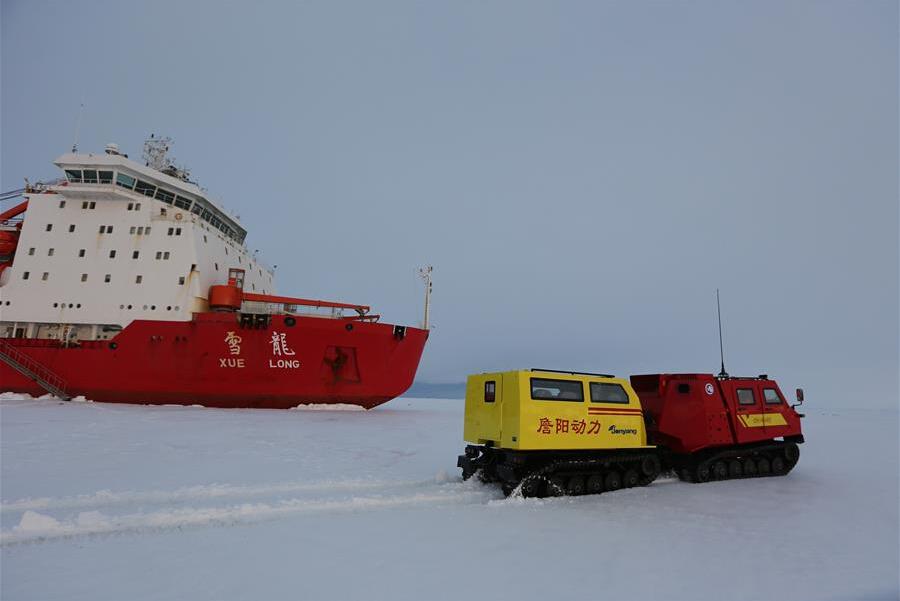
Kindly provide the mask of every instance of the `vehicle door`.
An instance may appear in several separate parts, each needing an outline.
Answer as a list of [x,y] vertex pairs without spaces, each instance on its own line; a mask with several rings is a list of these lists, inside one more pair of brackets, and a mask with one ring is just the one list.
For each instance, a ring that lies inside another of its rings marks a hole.
[[728,380],[727,385],[727,395],[735,413],[734,428],[738,444],[760,441],[766,439],[764,415],[762,408],[761,394],[756,382],[751,380]]
[[500,444],[502,431],[502,378],[500,374],[493,374],[484,378],[482,383],[481,408],[482,421],[481,430],[484,439],[492,441],[496,444]]
[[791,434],[791,426],[787,412],[791,411],[774,382],[762,380],[759,384],[762,400],[762,406],[765,424],[764,429],[768,438],[775,438]]

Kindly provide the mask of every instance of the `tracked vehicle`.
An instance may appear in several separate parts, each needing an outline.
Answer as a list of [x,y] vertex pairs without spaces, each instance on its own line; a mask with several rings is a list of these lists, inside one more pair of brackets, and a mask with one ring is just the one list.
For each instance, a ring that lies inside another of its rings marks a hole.
[[648,442],[640,401],[628,381],[608,375],[546,370],[520,370],[469,376],[467,383],[464,437],[470,443],[457,461],[465,479],[477,473],[484,482],[499,482],[506,494],[520,486],[523,496],[545,496],[574,495],[648,484],[658,476],[661,467],[659,453]]
[[[476,474],[484,482],[499,482],[506,494],[518,488],[525,497],[591,494],[649,484],[664,470],[672,470],[684,481],[697,482],[787,474],[799,460],[799,444],[804,441],[796,405],[788,405],[776,382],[764,375],[753,378],[736,378],[724,374],[658,374],[631,376],[630,381],[608,375],[546,370],[523,370],[470,376],[467,384],[464,437],[469,444],[457,461],[465,480]],[[802,389],[797,389],[798,404],[802,403]]]

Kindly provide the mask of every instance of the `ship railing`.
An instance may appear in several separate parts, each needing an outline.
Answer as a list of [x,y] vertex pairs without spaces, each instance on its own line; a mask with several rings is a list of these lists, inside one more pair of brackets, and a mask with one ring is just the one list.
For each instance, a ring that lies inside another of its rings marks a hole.
[[0,354],[6,363],[24,375],[31,378],[49,392],[63,399],[69,398],[66,392],[66,382],[48,368],[28,355],[22,352],[5,340],[0,339]]

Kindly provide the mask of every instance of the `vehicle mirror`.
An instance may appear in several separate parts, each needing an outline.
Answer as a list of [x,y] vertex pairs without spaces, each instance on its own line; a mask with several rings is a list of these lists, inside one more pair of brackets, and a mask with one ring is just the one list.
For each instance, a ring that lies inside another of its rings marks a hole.
[[804,392],[802,388],[797,388],[796,391],[796,397],[798,404],[802,404],[804,400]]

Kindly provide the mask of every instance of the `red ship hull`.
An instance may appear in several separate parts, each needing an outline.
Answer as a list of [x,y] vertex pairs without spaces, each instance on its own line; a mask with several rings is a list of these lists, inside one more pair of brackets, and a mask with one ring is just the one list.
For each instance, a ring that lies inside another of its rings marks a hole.
[[[86,341],[64,348],[58,341],[9,338],[4,340],[63,379],[67,394],[102,402],[197,405],[230,408],[289,408],[303,404],[351,404],[370,409],[404,393],[412,383],[428,336],[427,330],[364,321],[276,315],[258,327],[241,323],[238,313],[201,313],[188,322],[134,321],[111,340]],[[38,395],[46,393],[42,387],[0,361],[0,390]]]

